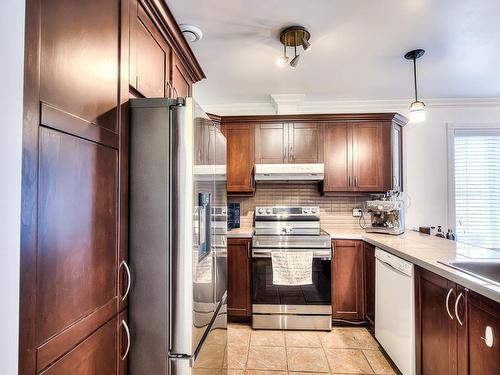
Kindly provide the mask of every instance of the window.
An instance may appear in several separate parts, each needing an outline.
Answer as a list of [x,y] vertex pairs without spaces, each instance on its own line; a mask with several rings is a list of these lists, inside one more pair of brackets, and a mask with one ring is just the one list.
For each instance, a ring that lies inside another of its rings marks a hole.
[[450,166],[451,190],[450,194],[454,199],[450,200],[452,217],[451,222],[455,224],[457,240],[487,248],[500,250],[500,127],[492,126],[488,128],[476,126],[449,126],[450,158],[452,162]]

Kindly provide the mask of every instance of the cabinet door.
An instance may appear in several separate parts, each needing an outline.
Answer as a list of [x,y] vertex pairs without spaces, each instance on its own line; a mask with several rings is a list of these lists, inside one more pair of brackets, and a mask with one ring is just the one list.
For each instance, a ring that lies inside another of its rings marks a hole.
[[345,240],[333,240],[334,251],[334,255],[332,263],[332,298],[333,318],[337,318],[351,320],[364,320],[363,275],[363,250],[361,241]]
[[[476,374],[487,375],[500,374],[500,304],[486,298],[471,291],[466,293],[465,289],[460,287],[461,294],[467,296],[460,300],[458,312],[462,325],[459,326],[458,358],[459,364],[458,369],[460,374]],[[491,330],[493,338],[492,342],[486,342],[487,330]],[[467,305],[467,309],[463,308]]]
[[251,279],[251,239],[228,239],[228,284],[227,288],[228,298],[228,314],[229,318],[251,318],[251,292],[252,288]]
[[416,366],[418,375],[455,375],[457,371],[456,359],[457,355],[457,331],[456,320],[454,316],[454,306],[457,293],[455,284],[431,272],[415,267],[415,282],[416,288],[415,292],[416,314]]
[[254,130],[252,125],[246,124],[223,124],[223,131],[227,140],[227,193],[254,193],[253,169],[254,161]]
[[119,357],[117,328],[118,326],[118,317],[115,317],[92,334],[68,353],[51,365],[47,370],[43,371],[43,375],[64,375],[68,374],[89,375],[109,375],[118,374],[118,363]]
[[382,192],[390,189],[390,172],[387,177],[387,172],[391,170],[390,159],[391,152],[390,145],[390,132],[384,132],[384,124],[378,123],[358,123],[360,124],[353,124],[352,156],[353,180],[354,191],[372,192]]
[[364,267],[365,271],[364,278],[365,312],[365,316],[372,328],[374,327],[375,323],[375,247],[367,243],[363,243],[364,251]]
[[141,4],[136,4],[137,14],[132,20],[131,29],[130,81],[131,85],[145,97],[163,97],[167,95],[165,88],[168,77],[170,54],[170,49],[158,31]]
[[341,192],[350,191],[352,186],[351,171],[351,127],[346,123],[340,123],[336,124],[323,124],[323,155],[325,172],[323,186],[323,192]]
[[288,135],[289,163],[317,163],[320,159],[320,147],[319,143],[320,139],[320,127],[315,123],[292,123],[288,125]]
[[273,123],[269,124],[257,124],[255,127],[255,162],[259,164],[279,164],[288,162],[289,153],[288,152],[288,129],[287,124],[279,123]]
[[185,97],[190,96],[191,92],[191,88],[192,82],[185,70],[179,58],[173,53],[172,64],[172,79],[171,83],[173,92],[169,96],[176,97]]

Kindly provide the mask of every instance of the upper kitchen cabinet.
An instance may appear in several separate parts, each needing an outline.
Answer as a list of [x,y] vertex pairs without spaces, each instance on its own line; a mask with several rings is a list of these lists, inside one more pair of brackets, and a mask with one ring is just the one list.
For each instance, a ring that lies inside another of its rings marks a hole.
[[[325,177],[323,187],[323,192],[384,192],[390,190],[402,191],[402,162],[401,158],[402,146],[401,127],[404,123],[398,115],[393,117],[398,121],[368,121],[349,123],[323,123],[323,154],[325,166]],[[377,116],[381,118],[391,116],[391,115]]]
[[260,164],[276,164],[287,163],[289,154],[288,151],[288,128],[287,124],[281,123],[264,123],[264,124],[255,124],[255,163]]
[[304,163],[316,163],[320,161],[322,154],[320,151],[320,128],[317,123],[310,123],[306,122],[296,123],[280,123],[259,123],[255,125],[255,163],[260,164]]
[[289,154],[288,161],[291,163],[315,163],[320,162],[322,158],[322,154],[320,151],[320,126],[316,123],[308,123],[304,122],[302,123],[292,123],[288,124],[288,142]]
[[130,67],[130,84],[145,97],[163,97],[168,95],[166,88],[169,77],[171,49],[161,35],[151,19],[148,15],[143,5],[139,3],[133,10],[135,11],[131,16],[131,40]]
[[227,191],[230,195],[232,193],[241,194],[251,194],[255,191],[253,174],[254,158],[254,126],[251,124],[222,124],[222,131],[227,140]]
[[171,87],[173,92],[169,96],[176,97],[183,97],[190,96],[191,92],[191,87],[193,82],[185,70],[179,58],[174,54],[172,62],[172,72]]
[[204,75],[191,50],[177,26],[169,10],[161,0],[130,0],[130,45],[129,68],[129,84],[135,91],[131,92],[133,96],[137,96],[152,97],[167,97],[190,96],[192,84],[202,79]]

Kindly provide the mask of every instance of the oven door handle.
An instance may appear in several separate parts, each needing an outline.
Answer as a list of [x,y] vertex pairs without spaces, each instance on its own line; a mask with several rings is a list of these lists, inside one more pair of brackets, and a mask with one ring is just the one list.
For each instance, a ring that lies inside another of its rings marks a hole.
[[[331,260],[331,251],[329,250],[318,250],[316,249],[312,251],[313,253],[313,258],[317,259],[319,258],[323,260]],[[252,249],[252,258],[271,258],[273,250],[260,250]],[[303,250],[306,251],[310,251],[308,250]]]

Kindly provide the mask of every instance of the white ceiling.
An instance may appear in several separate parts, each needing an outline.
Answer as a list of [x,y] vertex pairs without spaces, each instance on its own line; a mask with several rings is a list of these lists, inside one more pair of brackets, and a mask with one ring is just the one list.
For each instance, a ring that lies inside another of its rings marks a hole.
[[[178,23],[191,23],[203,29],[203,39],[191,46],[208,78],[196,84],[196,95],[203,104],[217,104],[261,102],[269,101],[269,94],[305,94],[308,100],[377,100],[410,98],[413,94],[412,63],[403,58],[404,53],[415,48],[424,48],[427,52],[418,62],[419,90],[423,98],[453,98],[500,97],[500,0],[495,0],[225,0],[165,0]],[[301,24],[311,32],[312,50],[303,54],[296,70],[276,67],[275,61],[282,51],[278,38],[280,29],[291,24]]]

